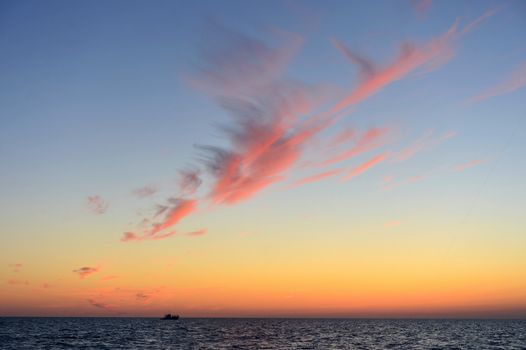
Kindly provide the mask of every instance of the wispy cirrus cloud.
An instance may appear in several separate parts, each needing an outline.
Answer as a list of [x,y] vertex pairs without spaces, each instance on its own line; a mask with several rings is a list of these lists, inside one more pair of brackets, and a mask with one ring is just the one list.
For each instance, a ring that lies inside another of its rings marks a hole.
[[98,195],[93,195],[95,196],[88,196],[86,200],[86,203],[88,210],[95,214],[103,214],[108,210],[109,206],[109,205],[102,197]]
[[435,69],[449,61],[454,56],[454,51],[452,45],[452,40],[456,37],[457,31],[457,21],[444,34],[419,47],[409,42],[405,43],[401,46],[399,55],[393,62],[383,67],[379,67],[370,60],[355,53],[339,41],[334,39],[333,43],[343,54],[350,62],[358,66],[360,81],[358,85],[352,92],[337,103],[329,112],[336,113],[373,95],[391,83],[401,79],[410,73],[418,69],[424,69],[428,72]]
[[355,168],[346,175],[345,175],[343,179],[345,180],[349,180],[365,172],[371,168],[379,164],[387,159],[388,155],[387,151],[386,153],[379,154],[371,158],[365,162],[361,164]]
[[92,267],[86,266],[71,271],[79,275],[80,279],[82,279],[86,278],[95,273],[99,271],[101,269],[98,267]]
[[200,171],[197,167],[193,169],[188,169],[180,170],[179,173],[178,186],[179,184],[180,192],[184,195],[189,195],[194,194],[201,184],[202,180],[200,177]]
[[292,183],[292,187],[294,187],[306,184],[315,182],[320,181],[327,178],[332,177],[341,173],[342,173],[343,169],[333,169],[335,170],[331,170],[322,172],[309,176],[300,179],[295,181]]
[[207,229],[203,229],[195,231],[186,233],[185,235],[191,237],[199,237],[204,235],[207,234]]
[[198,75],[200,81],[214,87],[219,106],[231,116],[233,122],[220,126],[221,134],[231,147],[201,146],[204,167],[213,179],[209,196],[214,204],[234,204],[250,198],[276,182],[284,180],[286,174],[299,160],[307,143],[330,123],[328,119],[315,117],[304,119],[319,103],[320,90],[295,81],[282,79],[279,75],[304,40],[297,35],[279,32],[285,39],[286,45],[274,48],[256,39],[226,31],[219,36],[223,43],[223,48],[204,54],[204,61],[208,62],[207,69],[201,68]]
[[146,198],[151,196],[158,192],[159,189],[155,186],[149,185],[133,190],[132,193],[133,195],[139,198]]
[[422,136],[410,145],[403,149],[401,151],[394,155],[393,159],[399,161],[403,161],[408,159],[412,157],[417,153],[421,151],[428,146],[431,141],[431,138],[433,134],[433,131],[426,131]]
[[230,126],[225,132],[233,147],[229,149],[207,146],[202,148],[208,153],[205,165],[213,177],[214,181],[210,195],[213,201],[218,204],[233,204],[248,199],[269,186],[286,178],[285,174],[300,160],[305,146],[320,131],[328,125],[329,120],[311,120],[295,122],[298,117],[300,105],[305,98],[306,91],[300,87],[289,86],[280,91],[275,89],[273,94],[258,102],[238,100],[229,105],[230,110],[243,112],[243,118],[234,126]]
[[394,176],[390,176],[386,179],[385,177],[380,186],[380,190],[389,190],[405,185],[416,183],[424,180],[431,176],[434,173],[438,171],[438,169],[435,169],[415,175],[400,178],[395,178]]
[[[180,171],[179,194],[168,199],[168,204],[158,205],[152,217],[144,219],[138,229],[125,232],[120,241],[126,242],[163,239],[177,235],[176,225],[184,218],[196,212],[198,203],[209,203],[213,206],[238,204],[259,194],[272,185],[285,180],[302,163],[324,168],[386,145],[393,130],[389,127],[374,127],[360,134],[349,127],[324,143],[334,154],[324,154],[320,162],[300,162],[324,135],[324,131],[345,116],[351,107],[373,95],[389,84],[407,76],[410,72],[435,69],[453,56],[452,41],[457,35],[457,22],[446,33],[420,46],[404,43],[398,57],[388,65],[380,66],[350,50],[338,41],[334,41],[335,46],[353,63],[359,67],[359,84],[346,97],[330,105],[324,88],[281,77],[287,65],[304,41],[299,35],[277,32],[278,44],[272,45],[257,39],[234,32],[214,24],[214,32],[207,38],[211,44],[204,48],[197,72],[190,80],[193,85],[210,95],[220,108],[230,116],[230,121],[219,126],[221,145],[197,145],[201,156],[191,171]],[[344,178],[349,179],[388,159],[386,151],[351,170]],[[297,180],[295,185],[302,185],[340,174],[345,171],[330,169]],[[197,188],[202,184],[201,173],[205,181],[206,189],[202,197],[195,198]],[[402,157],[409,157],[419,151],[419,146],[407,151]],[[205,229],[185,234],[192,236],[204,234]],[[340,150],[348,142],[353,142],[350,148]]]
[[120,240],[123,242],[149,240],[158,240],[170,237],[176,234],[175,229],[168,232],[162,232],[176,225],[185,217],[194,212],[197,208],[198,201],[194,199],[168,198],[168,205],[162,207],[158,210],[157,215],[165,214],[164,215],[161,221],[154,223],[143,232],[140,235],[133,232],[125,232]]
[[297,34],[274,30],[274,35],[279,43],[272,45],[257,39],[229,29],[211,20],[208,32],[205,39],[206,43],[201,49],[200,59],[197,65],[199,73],[188,80],[194,85],[214,95],[233,95],[252,94],[276,79],[284,70],[293,56],[297,53],[305,40]]
[[[230,115],[234,122],[219,126],[221,134],[230,146],[199,145],[201,156],[199,164],[190,170],[180,171],[179,186],[181,196],[192,195],[201,183],[200,173],[203,168],[210,180],[208,194],[203,199],[183,199],[178,197],[175,204],[170,197],[167,205],[159,205],[153,218],[147,220],[152,225],[138,233],[126,232],[122,238],[122,242],[163,239],[176,235],[174,228],[181,219],[195,212],[199,201],[209,201],[216,205],[234,204],[247,199],[274,183],[283,180],[286,174],[301,157],[304,144],[328,124],[315,118],[299,120],[313,108],[313,101],[319,100],[319,92],[298,82],[286,81],[278,78],[287,63],[304,40],[297,35],[276,31],[280,44],[272,46],[261,41],[226,29],[214,23],[214,32],[209,34],[210,45],[203,50],[197,74],[189,81],[212,96],[222,109]],[[194,236],[205,234],[205,229],[188,234]]]
[[420,152],[427,149],[435,146],[446,140],[447,140],[455,136],[455,134],[453,131],[449,131],[435,137],[436,132],[432,130],[428,130],[423,133],[418,139],[408,146],[393,155],[393,161],[405,161],[411,158]]
[[477,19],[471,21],[461,30],[460,34],[466,34],[470,32],[486,20],[496,14],[500,9],[501,8],[495,8],[487,11],[480,16],[476,18]]
[[335,155],[329,157],[320,164],[321,166],[325,166],[344,161],[351,158],[359,155],[365,152],[372,150],[381,146],[388,142],[388,137],[391,135],[392,131],[391,129],[386,127],[382,128],[377,127],[373,127],[368,130],[361,135],[356,142],[354,146],[347,150],[341,152]]
[[482,159],[475,159],[467,162],[462,163],[455,166],[455,170],[459,172],[463,171],[467,169],[471,168],[484,163],[486,161]]
[[155,223],[152,228],[148,234],[149,236],[153,236],[160,232],[177,224],[181,220],[188,215],[196,210],[198,201],[193,199],[176,199],[172,201],[172,206],[168,208],[167,212],[163,219],[160,223]]
[[147,238],[148,239],[156,240],[160,240],[168,238],[173,236],[177,234],[177,232],[176,230],[172,230],[161,234],[156,234],[152,236]]
[[493,87],[486,90],[481,93],[470,98],[467,102],[472,103],[478,102],[494,97],[514,92],[526,86],[526,62],[523,62],[505,79],[500,83]]

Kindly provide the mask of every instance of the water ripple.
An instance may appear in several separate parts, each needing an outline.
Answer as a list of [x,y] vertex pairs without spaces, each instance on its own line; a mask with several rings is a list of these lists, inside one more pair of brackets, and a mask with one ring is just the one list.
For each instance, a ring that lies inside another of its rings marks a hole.
[[349,319],[182,319],[178,321],[166,321],[144,318],[0,318],[0,348],[6,350],[17,349],[247,349],[278,349],[282,350],[303,349],[399,349],[407,350],[420,349],[526,349],[526,320],[371,320]]

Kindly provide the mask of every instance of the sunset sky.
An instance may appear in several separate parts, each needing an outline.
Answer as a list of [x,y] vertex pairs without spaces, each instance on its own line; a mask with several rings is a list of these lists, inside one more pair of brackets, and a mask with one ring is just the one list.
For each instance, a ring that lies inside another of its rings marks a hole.
[[184,316],[433,317],[526,317],[526,42],[526,1],[334,1],[23,1],[1,1],[0,17],[0,315],[71,316],[158,316],[170,311]]

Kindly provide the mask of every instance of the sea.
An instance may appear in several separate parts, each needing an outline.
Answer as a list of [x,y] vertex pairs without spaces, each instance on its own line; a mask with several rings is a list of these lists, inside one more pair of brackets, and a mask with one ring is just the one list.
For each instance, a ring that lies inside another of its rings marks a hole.
[[284,349],[423,349],[526,349],[526,320],[458,320],[384,319],[298,319],[190,318],[174,321],[149,318],[28,318],[4,317],[0,320],[0,350],[39,349]]

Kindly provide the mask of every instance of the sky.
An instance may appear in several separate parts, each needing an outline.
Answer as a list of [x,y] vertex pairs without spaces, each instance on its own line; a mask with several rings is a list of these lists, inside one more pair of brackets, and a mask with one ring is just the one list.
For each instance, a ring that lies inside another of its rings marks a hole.
[[526,317],[526,185],[526,137],[525,133],[526,99],[526,3],[522,1],[294,1],[1,1],[0,16],[0,316],[158,316],[171,311],[187,317]]

